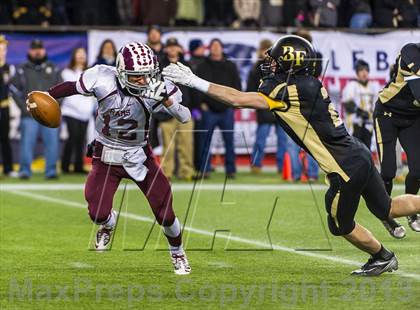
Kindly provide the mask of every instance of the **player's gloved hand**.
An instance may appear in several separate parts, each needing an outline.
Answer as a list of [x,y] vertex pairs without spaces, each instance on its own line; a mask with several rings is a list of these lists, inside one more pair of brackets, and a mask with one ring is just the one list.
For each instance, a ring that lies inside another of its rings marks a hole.
[[163,80],[159,80],[155,82],[153,82],[149,85],[149,89],[148,89],[141,94],[142,96],[146,98],[151,99],[158,101],[162,101],[168,98],[168,95],[165,83]]
[[357,108],[356,113],[356,115],[363,119],[364,120],[368,120],[370,117],[369,113],[366,111],[359,108]]
[[189,87],[194,88],[203,92],[207,92],[209,87],[210,83],[198,77],[193,73],[189,67],[179,62],[175,64],[171,64],[163,69],[162,74],[168,79],[175,83],[184,85]]

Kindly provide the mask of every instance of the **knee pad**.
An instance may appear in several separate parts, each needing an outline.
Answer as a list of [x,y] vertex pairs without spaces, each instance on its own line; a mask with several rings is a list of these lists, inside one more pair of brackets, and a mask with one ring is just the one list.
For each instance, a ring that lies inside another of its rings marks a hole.
[[343,224],[339,227],[338,228],[332,216],[328,215],[328,224],[330,232],[335,236],[341,236],[346,235],[352,232],[355,226],[355,222],[348,223]]

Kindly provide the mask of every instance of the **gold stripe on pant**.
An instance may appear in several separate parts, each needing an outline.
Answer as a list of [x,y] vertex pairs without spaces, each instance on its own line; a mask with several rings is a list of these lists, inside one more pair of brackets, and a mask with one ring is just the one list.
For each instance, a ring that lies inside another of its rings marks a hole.
[[175,153],[176,151],[179,164],[178,171],[178,177],[184,179],[190,179],[193,175],[194,171],[193,166],[193,121],[191,120],[184,124],[181,123],[174,118],[159,123],[163,142],[163,150],[161,162],[161,167],[165,175],[169,178],[173,177],[175,166]]

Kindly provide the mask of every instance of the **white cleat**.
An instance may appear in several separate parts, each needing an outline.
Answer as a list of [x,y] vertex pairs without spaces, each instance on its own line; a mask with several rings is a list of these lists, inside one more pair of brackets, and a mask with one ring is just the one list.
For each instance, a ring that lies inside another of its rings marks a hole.
[[110,246],[112,237],[113,229],[109,229],[107,228],[103,225],[101,225],[96,234],[95,247],[96,251],[100,251],[99,252],[108,250]]
[[174,267],[174,273],[178,275],[187,275],[191,273],[191,268],[189,264],[188,260],[184,251],[182,249],[182,252],[176,253],[170,253],[172,262]]
[[415,215],[407,217],[408,221],[408,223],[410,227],[413,231],[420,232],[420,216],[418,215]]
[[[102,225],[101,224],[96,234],[95,245],[95,247],[96,251],[100,252],[104,251],[109,250],[111,243],[112,239],[112,235],[115,227],[106,225]],[[114,216],[116,216],[116,215],[115,211],[112,211]]]

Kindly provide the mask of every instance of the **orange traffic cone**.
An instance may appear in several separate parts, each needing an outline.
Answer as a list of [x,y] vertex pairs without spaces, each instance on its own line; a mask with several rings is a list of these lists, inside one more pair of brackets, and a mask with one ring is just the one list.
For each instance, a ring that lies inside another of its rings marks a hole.
[[290,156],[289,155],[287,151],[284,155],[283,166],[283,179],[287,181],[291,181],[292,179],[292,169]]

